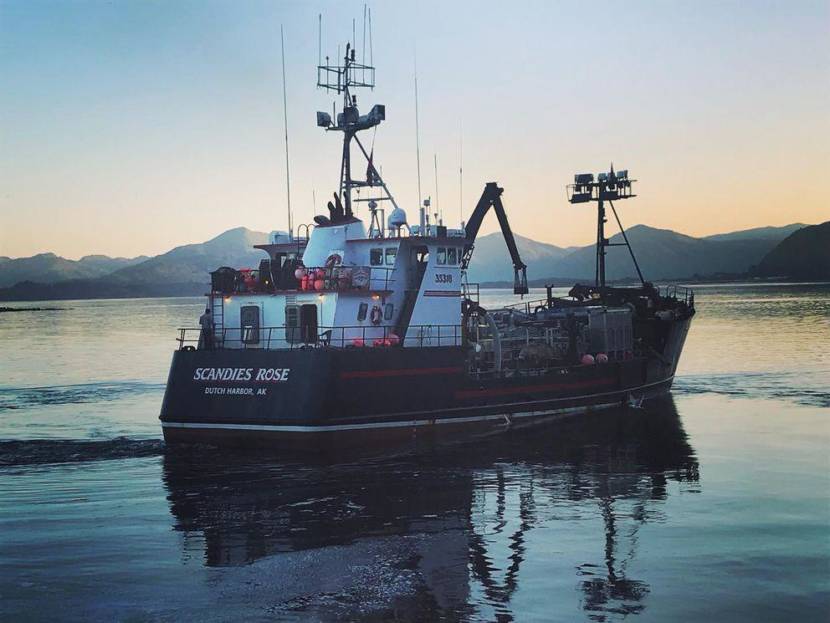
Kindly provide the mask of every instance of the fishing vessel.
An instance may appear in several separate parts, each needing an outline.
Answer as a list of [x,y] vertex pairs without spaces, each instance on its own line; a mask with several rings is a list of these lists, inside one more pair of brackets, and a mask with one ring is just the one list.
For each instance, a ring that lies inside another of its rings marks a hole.
[[[608,207],[619,224],[614,202],[635,197],[627,170],[577,175],[567,189],[570,203],[597,205],[596,273],[593,285],[575,285],[565,297],[555,297],[549,285],[542,299],[528,302],[528,278],[502,202],[503,190],[496,182],[487,183],[467,222],[451,228],[424,200],[413,223],[392,195],[377,166],[374,151],[361,141],[360,132],[376,130],[386,117],[384,105],[375,105],[364,115],[358,110],[356,90],[375,87],[375,67],[359,60],[349,44],[341,61],[318,65],[318,86],[342,98],[339,113],[317,112],[317,126],[343,137],[339,187],[328,204],[328,216],[315,216],[314,223],[271,234],[258,268],[221,267],[212,273],[202,328],[180,328],[159,419],[167,442],[231,442],[321,446],[357,444],[423,435],[468,435],[546,421],[557,416],[640,402],[669,391],[695,309],[693,291],[674,286],[657,287],[645,281],[620,223],[623,239],[640,276],[639,286],[611,287],[605,280],[606,250],[614,244],[605,235]],[[480,303],[478,286],[467,279],[480,226],[490,209],[495,212],[513,264],[516,304],[489,310]],[[356,173],[351,162],[355,147],[367,168]],[[358,205],[365,205],[369,224],[357,216]]]

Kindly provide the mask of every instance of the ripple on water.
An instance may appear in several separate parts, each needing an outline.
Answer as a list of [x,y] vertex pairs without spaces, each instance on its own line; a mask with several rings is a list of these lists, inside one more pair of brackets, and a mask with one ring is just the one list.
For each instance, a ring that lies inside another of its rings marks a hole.
[[12,440],[0,441],[0,466],[8,467],[45,464],[82,462],[114,459],[135,458],[160,455],[165,447],[162,440],[142,440],[120,437],[118,438],[94,441],[80,440]]
[[798,372],[792,371],[718,374],[714,375],[696,375],[680,376],[676,378],[673,387],[674,394],[691,394],[714,393],[733,397],[770,399],[781,400],[803,405],[826,408],[830,406],[830,388],[827,381],[827,372],[819,370],[806,370]]
[[164,389],[164,384],[128,381],[122,382],[101,382],[45,387],[0,387],[0,411],[22,409],[33,406],[91,403],[116,400],[128,396],[157,392]]

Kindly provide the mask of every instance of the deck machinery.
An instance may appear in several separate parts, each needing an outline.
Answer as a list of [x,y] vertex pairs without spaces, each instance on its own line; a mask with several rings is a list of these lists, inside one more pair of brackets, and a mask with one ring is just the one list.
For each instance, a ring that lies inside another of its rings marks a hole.
[[[207,300],[209,318],[201,329],[180,328],[160,416],[167,442],[225,441],[314,446],[368,443],[371,439],[429,434],[466,435],[541,421],[557,414],[580,412],[643,399],[669,390],[694,310],[694,294],[678,287],[658,288],[645,281],[631,252],[642,282],[636,287],[609,287],[605,281],[606,203],[619,223],[612,201],[633,197],[627,171],[577,175],[567,194],[571,203],[598,203],[596,279],[594,285],[576,285],[566,297],[554,297],[549,286],[545,299],[487,310],[478,301],[478,287],[466,280],[482,220],[491,208],[496,215],[513,263],[515,295],[528,295],[527,275],[502,203],[503,189],[488,182],[466,225],[451,229],[425,206],[418,206],[418,222],[410,224],[375,165],[374,149],[363,146],[358,133],[376,129],[386,118],[385,106],[377,105],[361,116],[354,90],[374,87],[374,67],[358,62],[350,45],[340,64],[318,66],[318,86],[341,96],[341,113],[317,112],[317,126],[343,136],[339,187],[327,205],[328,213],[294,232],[275,232],[260,249],[266,253],[256,270],[221,267],[213,272]],[[366,165],[365,174],[356,177],[351,164],[355,144]],[[369,225],[356,215],[357,204],[368,206]]]

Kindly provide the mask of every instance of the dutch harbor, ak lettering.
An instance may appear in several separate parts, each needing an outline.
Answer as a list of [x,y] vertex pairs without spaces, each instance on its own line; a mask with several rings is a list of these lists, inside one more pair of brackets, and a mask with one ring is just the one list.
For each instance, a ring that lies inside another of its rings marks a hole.
[[277,383],[278,382],[286,382],[291,368],[214,368],[196,368],[193,375],[193,381],[210,382],[222,381],[225,382],[244,382],[248,381]]

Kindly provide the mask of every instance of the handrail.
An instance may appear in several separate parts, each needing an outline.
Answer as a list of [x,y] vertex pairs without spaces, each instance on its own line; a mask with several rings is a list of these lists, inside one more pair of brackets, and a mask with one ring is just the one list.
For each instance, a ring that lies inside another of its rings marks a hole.
[[470,300],[476,303],[480,303],[480,284],[475,282],[470,283],[463,279],[462,284],[462,298]]
[[[339,265],[327,267],[300,267],[306,274],[315,276],[305,283],[311,284],[303,290],[300,279],[296,288],[276,288],[272,286],[263,287],[260,283],[258,276],[254,276],[251,284],[247,286],[242,282],[235,283],[233,289],[211,289],[213,294],[270,294],[280,292],[288,292],[292,293],[307,291],[329,292],[334,291],[343,292],[356,291],[360,292],[371,291],[386,291],[391,290],[395,280],[391,278],[394,267],[378,266],[350,266]],[[259,270],[251,269],[251,275],[257,275]],[[318,281],[322,281],[321,288],[314,287]]]
[[217,328],[213,331],[211,344],[207,344],[201,328],[196,327],[179,328],[176,340],[179,344],[178,349],[182,351],[185,347],[206,348],[215,350],[240,349],[293,350],[303,348],[387,347],[406,346],[457,346],[461,344],[462,326],[458,325],[414,325],[409,327],[405,338],[401,339],[390,326],[318,326],[316,334],[309,334],[306,327],[296,326]]

